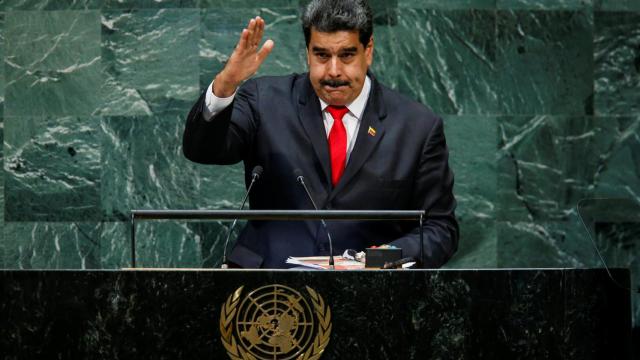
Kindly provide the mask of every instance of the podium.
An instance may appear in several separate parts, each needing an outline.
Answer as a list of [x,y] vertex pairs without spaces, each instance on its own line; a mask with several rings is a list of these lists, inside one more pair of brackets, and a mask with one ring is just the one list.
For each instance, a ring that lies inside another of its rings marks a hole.
[[[230,359],[229,350],[244,348],[236,358],[288,358],[359,359],[629,359],[631,323],[629,292],[613,283],[604,269],[398,270],[328,271],[256,270],[138,270],[104,271],[29,271],[9,270],[0,272],[2,288],[0,344],[4,359],[60,358],[125,359]],[[612,275],[619,284],[629,284],[629,270],[612,268]],[[304,345],[324,341],[323,353],[295,352]],[[276,303],[286,308],[275,312]],[[323,316],[322,323],[318,322],[318,314]],[[268,356],[272,350],[280,354]]]

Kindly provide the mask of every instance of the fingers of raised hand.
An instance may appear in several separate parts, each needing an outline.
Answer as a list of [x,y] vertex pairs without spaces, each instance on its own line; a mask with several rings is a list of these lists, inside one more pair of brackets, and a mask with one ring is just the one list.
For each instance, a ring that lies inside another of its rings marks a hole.
[[246,29],[249,31],[247,47],[257,51],[262,35],[264,31],[264,20],[258,16],[250,20],[249,25]]
[[256,29],[254,33],[254,37],[253,40],[256,47],[258,47],[264,33],[265,23],[263,19],[258,16],[257,18],[256,16]]
[[257,51],[263,34],[264,30],[265,23],[263,19],[258,16],[249,21],[247,27],[243,30],[238,43],[237,49],[241,51]]
[[256,32],[256,28],[257,22],[255,18],[250,20],[248,25],[247,28],[248,33],[247,42],[248,42],[247,47],[253,47],[254,45],[254,37]]
[[249,33],[247,29],[243,29],[241,33],[240,39],[236,47],[236,50],[239,51],[244,51],[247,47],[249,41],[248,40],[248,35]]
[[258,59],[258,60],[261,64],[266,58],[272,50],[275,44],[274,44],[273,40],[269,39],[265,43],[259,51],[257,55]]

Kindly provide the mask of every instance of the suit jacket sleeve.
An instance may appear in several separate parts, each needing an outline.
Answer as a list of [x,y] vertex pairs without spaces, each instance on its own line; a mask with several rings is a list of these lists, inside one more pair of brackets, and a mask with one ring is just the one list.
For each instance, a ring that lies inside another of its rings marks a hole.
[[[415,180],[413,197],[413,208],[426,210],[426,219],[423,223],[424,241],[424,267],[431,268],[437,268],[445,264],[457,250],[459,229],[454,213],[456,203],[453,193],[453,175],[448,164],[448,151],[444,134],[442,120],[437,117],[436,122],[424,143]],[[416,227],[404,236],[389,244],[403,249],[403,256],[420,259],[420,228]]]
[[188,115],[183,136],[183,152],[186,158],[195,162],[206,164],[232,164],[242,161],[250,153],[254,135],[258,126],[259,118],[257,114],[257,90],[255,81],[249,80],[239,88],[232,104],[208,121],[204,119],[202,110],[205,105],[205,93],[203,93],[193,107]]

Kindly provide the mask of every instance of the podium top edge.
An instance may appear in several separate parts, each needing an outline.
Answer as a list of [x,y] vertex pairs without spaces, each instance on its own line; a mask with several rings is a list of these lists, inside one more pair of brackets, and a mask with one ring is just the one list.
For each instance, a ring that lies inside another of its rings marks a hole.
[[322,219],[341,220],[397,220],[416,221],[426,216],[426,211],[422,210],[168,210],[138,209],[136,210],[131,210],[131,216],[133,220],[148,220],[209,219],[233,219],[258,220],[318,220]]

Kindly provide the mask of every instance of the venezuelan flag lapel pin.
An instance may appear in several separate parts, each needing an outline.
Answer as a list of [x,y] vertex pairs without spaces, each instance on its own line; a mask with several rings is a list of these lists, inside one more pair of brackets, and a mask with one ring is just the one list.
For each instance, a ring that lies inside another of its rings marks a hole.
[[368,129],[368,135],[372,136],[372,137],[376,135],[376,130],[372,127],[370,126]]

